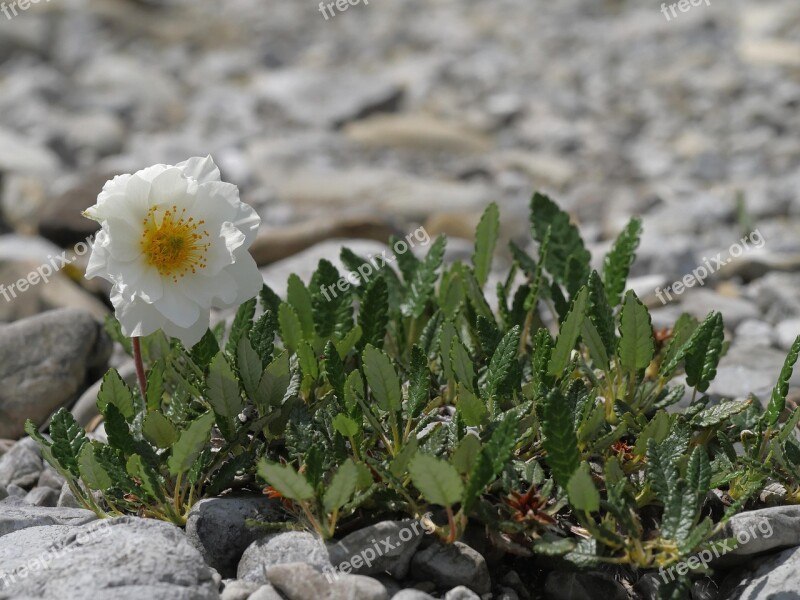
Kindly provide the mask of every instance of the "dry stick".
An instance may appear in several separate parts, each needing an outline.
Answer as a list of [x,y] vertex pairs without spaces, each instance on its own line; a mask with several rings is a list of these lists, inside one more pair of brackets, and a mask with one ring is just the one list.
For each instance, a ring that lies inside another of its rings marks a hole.
[[141,352],[140,337],[132,337],[132,346],[137,376],[143,400],[146,398],[146,378]]

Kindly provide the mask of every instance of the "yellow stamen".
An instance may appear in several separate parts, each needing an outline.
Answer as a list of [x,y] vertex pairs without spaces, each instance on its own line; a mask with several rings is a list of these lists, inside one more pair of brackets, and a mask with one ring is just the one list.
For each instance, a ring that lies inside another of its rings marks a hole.
[[203,239],[211,236],[203,227],[205,220],[196,221],[191,217],[185,218],[186,209],[179,210],[174,206],[162,212],[158,207],[151,207],[143,223],[143,230],[140,246],[148,264],[154,266],[162,277],[171,277],[175,282],[189,272],[196,273],[198,269],[206,268],[207,264],[206,253],[210,243],[203,243]]

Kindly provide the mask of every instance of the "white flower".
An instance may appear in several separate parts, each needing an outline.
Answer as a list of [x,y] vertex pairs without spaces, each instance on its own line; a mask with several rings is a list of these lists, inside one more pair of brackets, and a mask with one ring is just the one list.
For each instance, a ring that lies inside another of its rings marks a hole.
[[219,170],[210,157],[195,157],[174,166],[159,164],[131,174],[121,175],[106,183],[94,206],[83,213],[103,225],[94,240],[86,275],[87,279],[99,276],[113,283],[111,300],[124,333],[129,336],[146,336],[159,329],[179,339],[188,347],[198,342],[208,328],[210,309],[235,306],[255,296],[262,287],[262,279],[254,260],[248,250],[256,235],[261,220],[251,206],[240,201],[237,186],[221,181]]

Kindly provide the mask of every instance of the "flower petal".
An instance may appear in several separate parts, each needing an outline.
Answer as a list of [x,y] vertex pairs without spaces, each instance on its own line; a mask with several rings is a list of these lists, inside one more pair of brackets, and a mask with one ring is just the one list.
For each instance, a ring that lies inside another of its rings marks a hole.
[[164,333],[168,335],[179,339],[186,348],[190,348],[199,342],[208,329],[210,319],[210,315],[208,310],[201,311],[197,320],[191,326],[184,328],[180,327],[169,321],[164,324],[163,329]]
[[130,337],[142,337],[153,333],[164,325],[166,320],[153,306],[136,297],[131,301],[123,300],[116,287],[112,291],[111,300],[114,307],[116,317],[120,323],[123,333]]
[[186,177],[194,178],[199,183],[203,183],[221,180],[221,173],[210,155],[203,157],[193,157],[174,166],[181,169]]
[[153,306],[168,320],[183,328],[191,326],[197,319],[200,312],[200,308],[197,303],[193,301],[180,292],[177,285],[164,285],[163,295],[159,300],[153,303]]

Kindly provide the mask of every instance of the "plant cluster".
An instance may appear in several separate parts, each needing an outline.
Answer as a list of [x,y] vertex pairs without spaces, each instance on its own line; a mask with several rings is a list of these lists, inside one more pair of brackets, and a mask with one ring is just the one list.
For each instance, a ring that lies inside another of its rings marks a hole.
[[[584,567],[613,564],[644,570],[672,565],[710,546],[732,514],[770,502],[800,502],[800,448],[795,433],[800,411],[784,414],[788,385],[800,347],[796,340],[765,409],[757,398],[712,402],[706,392],[726,347],[722,317],[717,311],[700,321],[683,314],[671,330],[654,331],[648,309],[625,284],[642,229],[638,218],[629,222],[605,258],[601,274],[590,268],[590,255],[570,217],[545,195],[535,194],[531,203],[531,231],[539,249],[535,258],[511,242],[512,268],[497,288],[497,310],[492,309],[485,293],[499,234],[498,207],[490,204],[478,225],[472,264],[443,264],[446,238],[436,239],[423,259],[409,253],[398,256],[397,271],[387,264],[372,279],[329,300],[321,292],[342,276],[331,262],[322,259],[308,286],[292,274],[284,301],[265,285],[259,297],[241,305],[227,335],[221,324],[190,349],[158,332],[141,341],[149,372],[145,393],[129,388],[113,369],[106,374],[98,399],[109,443],[89,439],[64,409],[53,418],[47,440],[29,422],[28,433],[39,441],[47,460],[66,478],[77,499],[100,515],[132,513],[182,523],[195,501],[234,488],[263,489],[287,508],[287,527],[306,526],[325,537],[384,517],[418,517],[433,509],[439,536],[446,542],[458,539],[470,523],[483,526],[492,542],[511,554],[565,561]],[[366,260],[343,247],[340,260],[355,273]],[[662,587],[663,597],[682,597],[685,578]],[[112,319],[108,328],[121,344],[131,347]]]

